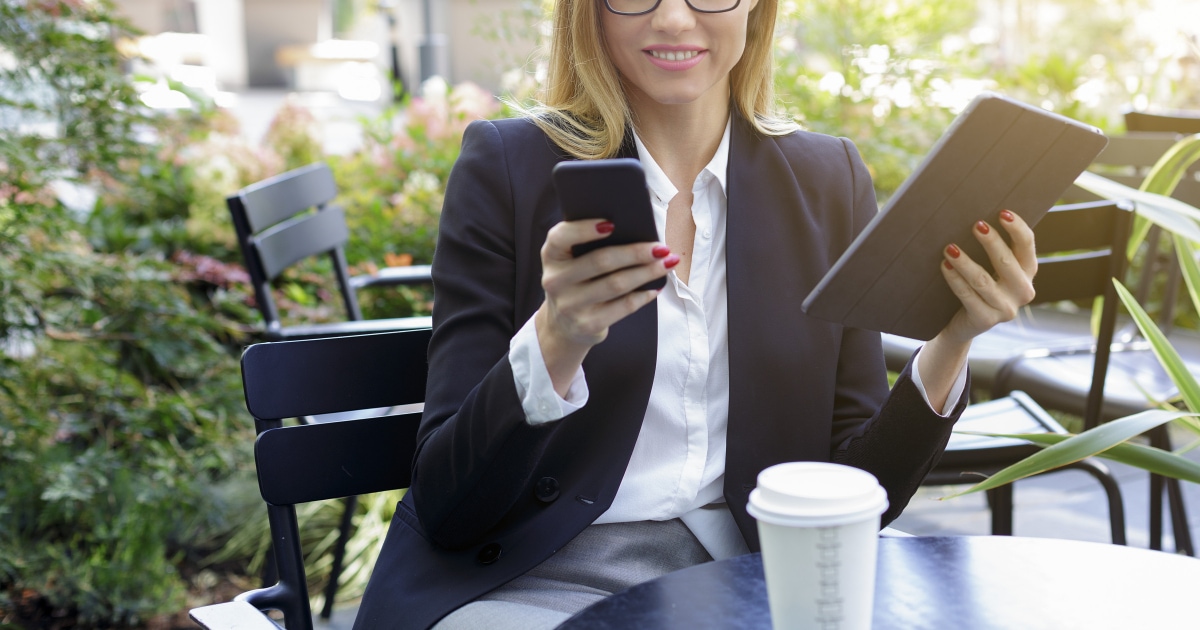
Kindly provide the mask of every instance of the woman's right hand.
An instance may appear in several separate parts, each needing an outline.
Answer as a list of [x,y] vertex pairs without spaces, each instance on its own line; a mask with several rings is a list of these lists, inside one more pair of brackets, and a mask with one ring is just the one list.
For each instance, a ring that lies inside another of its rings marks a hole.
[[643,284],[666,275],[680,260],[662,243],[639,243],[601,247],[580,257],[572,256],[572,246],[605,238],[613,232],[614,224],[603,220],[583,220],[558,223],[551,229],[541,250],[542,278],[545,299],[535,316],[535,325],[543,357],[556,391],[563,396],[589,349],[606,338],[609,327],[654,300],[660,290],[638,290]]

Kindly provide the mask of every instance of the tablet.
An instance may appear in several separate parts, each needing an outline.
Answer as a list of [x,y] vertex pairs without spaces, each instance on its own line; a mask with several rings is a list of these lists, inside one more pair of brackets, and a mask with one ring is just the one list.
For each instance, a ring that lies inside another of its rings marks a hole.
[[996,94],[983,93],[959,115],[920,164],[806,298],[802,309],[811,316],[845,325],[925,340],[934,337],[961,307],[939,270],[944,246],[954,242],[975,261],[990,268],[985,251],[971,233],[975,222],[982,219],[995,226],[1000,209],[1009,209],[1019,215],[1033,227],[1107,144],[1107,138],[1096,128]]

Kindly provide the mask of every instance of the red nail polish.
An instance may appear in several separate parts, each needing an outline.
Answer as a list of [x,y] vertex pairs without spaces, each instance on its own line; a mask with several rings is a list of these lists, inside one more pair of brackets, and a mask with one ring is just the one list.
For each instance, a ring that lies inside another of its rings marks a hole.
[[982,234],[986,235],[990,232],[990,228],[986,222],[982,221],[978,221],[975,226],[978,231]]
[[946,269],[949,270],[953,270],[954,268],[952,264],[949,261],[943,260],[943,264]]
[[946,254],[955,259],[959,258],[961,254],[961,250],[954,244],[949,244],[945,250]]
[[656,245],[652,250],[652,255],[656,258],[664,258],[670,254],[670,250],[667,246],[663,245]]
[[1000,214],[1001,219],[1007,222],[1014,222],[1015,218],[1014,214],[1010,211],[1006,209],[1001,211]]
[[668,269],[672,268],[678,264],[681,260],[678,255],[670,255],[663,261],[664,267]]
[[602,234],[608,234],[614,231],[615,226],[612,222],[608,221],[604,221],[596,224],[595,227],[596,231]]

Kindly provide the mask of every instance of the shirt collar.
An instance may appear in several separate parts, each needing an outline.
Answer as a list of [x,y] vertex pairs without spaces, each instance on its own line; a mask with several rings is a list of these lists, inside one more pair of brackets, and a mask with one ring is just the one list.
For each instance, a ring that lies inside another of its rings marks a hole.
[[[633,134],[639,159],[642,164],[646,175],[648,188],[661,202],[666,203],[675,196],[678,191],[648,151],[635,130]],[[726,194],[726,184],[732,115],[727,123],[721,140],[712,158],[702,171],[707,171],[719,182],[722,192]]]

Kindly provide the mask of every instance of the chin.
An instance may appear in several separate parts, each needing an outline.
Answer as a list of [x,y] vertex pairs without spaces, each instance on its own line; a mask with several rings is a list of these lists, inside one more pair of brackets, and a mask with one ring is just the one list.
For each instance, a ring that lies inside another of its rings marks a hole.
[[663,105],[685,105],[693,103],[700,99],[701,94],[689,91],[673,91],[669,92],[651,95],[652,100]]

